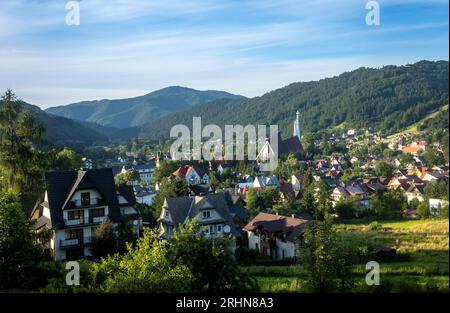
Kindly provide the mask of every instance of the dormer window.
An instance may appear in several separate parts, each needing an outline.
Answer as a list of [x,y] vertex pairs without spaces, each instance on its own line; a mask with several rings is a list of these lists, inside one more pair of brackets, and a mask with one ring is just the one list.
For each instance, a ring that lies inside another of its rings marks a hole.
[[81,205],[84,206],[89,206],[90,204],[90,192],[82,192],[81,195]]
[[203,219],[207,219],[211,217],[211,213],[208,209],[208,211],[203,211],[202,214]]

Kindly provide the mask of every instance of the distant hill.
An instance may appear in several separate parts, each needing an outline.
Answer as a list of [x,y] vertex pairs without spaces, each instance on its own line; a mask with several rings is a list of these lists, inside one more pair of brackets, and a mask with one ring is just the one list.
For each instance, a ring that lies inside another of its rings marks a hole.
[[344,124],[350,127],[368,127],[388,134],[398,131],[422,119],[430,113],[448,103],[449,66],[448,61],[421,61],[414,64],[402,66],[386,66],[378,69],[362,68],[333,77],[315,81],[294,83],[252,99],[219,100],[197,106],[162,117],[141,127],[140,137],[151,139],[169,138],[171,127],[176,124],[184,124],[191,127],[193,116],[201,116],[203,125],[211,123],[220,125],[231,124],[278,124],[283,136],[291,136],[296,110],[300,112],[300,125],[303,132],[307,131],[312,132]]
[[223,98],[232,99],[241,99],[244,97],[221,91],[217,91],[213,90],[203,91],[196,90],[184,87],[174,86],[152,92],[143,96],[125,99],[87,101],[66,105],[54,107],[46,109],[47,113],[65,117],[76,120],[87,122],[92,122],[104,126],[118,128],[124,128],[140,126],[153,120],[171,113],[186,109],[200,104]]
[[103,135],[99,132],[91,128],[85,126],[80,123],[67,118],[61,117],[46,113],[37,106],[22,102],[22,105],[27,109],[35,113],[39,122],[43,124],[46,130],[43,137],[44,140],[54,144],[75,143],[84,145],[105,144],[109,141],[106,135]]

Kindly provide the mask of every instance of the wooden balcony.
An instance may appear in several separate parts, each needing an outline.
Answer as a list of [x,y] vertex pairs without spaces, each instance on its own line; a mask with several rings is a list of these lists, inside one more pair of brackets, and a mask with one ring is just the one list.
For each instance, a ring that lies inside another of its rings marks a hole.
[[69,228],[74,227],[80,227],[94,225],[99,224],[103,222],[108,220],[108,216],[104,215],[106,216],[92,217],[86,217],[78,219],[64,219],[64,223],[65,227]]
[[64,249],[65,248],[70,248],[82,246],[87,245],[91,243],[91,237],[89,236],[87,237],[83,237],[71,239],[60,240],[60,245],[59,243],[60,248]]

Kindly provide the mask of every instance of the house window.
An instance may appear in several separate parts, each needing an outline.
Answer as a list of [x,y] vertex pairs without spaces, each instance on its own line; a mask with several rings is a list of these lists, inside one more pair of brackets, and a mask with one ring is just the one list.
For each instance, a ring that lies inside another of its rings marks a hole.
[[203,211],[202,215],[203,219],[206,219],[211,217],[211,212],[209,211]]
[[97,217],[101,217],[105,216],[105,208],[96,208],[98,209],[94,209],[90,211],[91,215],[93,218]]
[[217,232],[220,232],[218,233],[222,232],[222,226],[221,225],[217,225]]
[[68,220],[82,220],[83,218],[83,210],[79,210],[75,211],[68,211]]
[[74,260],[79,259],[84,257],[84,249],[82,248],[76,248],[72,249],[68,249],[66,252],[66,259],[70,260]]
[[282,253],[282,257],[284,260],[285,256],[285,251],[283,248]]
[[82,192],[81,195],[81,205],[84,206],[89,206],[90,204],[90,192]]
[[168,219],[169,217],[169,211],[167,210],[165,210],[165,218]]
[[255,249],[258,250],[259,250],[259,244],[257,243],[255,243]]
[[210,233],[214,233],[214,226],[210,225],[212,226],[209,226],[209,231]]
[[65,233],[65,239],[68,240],[74,239],[78,239],[83,237],[83,229],[76,229],[74,230],[67,230]]

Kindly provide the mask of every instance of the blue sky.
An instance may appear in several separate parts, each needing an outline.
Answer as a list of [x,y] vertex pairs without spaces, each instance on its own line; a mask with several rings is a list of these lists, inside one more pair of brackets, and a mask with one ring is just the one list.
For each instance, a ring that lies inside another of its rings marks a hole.
[[186,0],[80,0],[80,26],[66,26],[66,0],[3,0],[0,6],[0,92],[10,87],[25,101],[46,107],[87,100],[138,96],[171,85],[179,85],[203,90],[217,89],[249,96],[258,96],[293,82],[315,80],[336,75],[362,66],[375,67],[391,64],[405,64],[423,60],[448,60],[449,50],[449,0],[392,0],[380,1],[381,25],[367,26],[365,0],[242,0],[238,1]]

